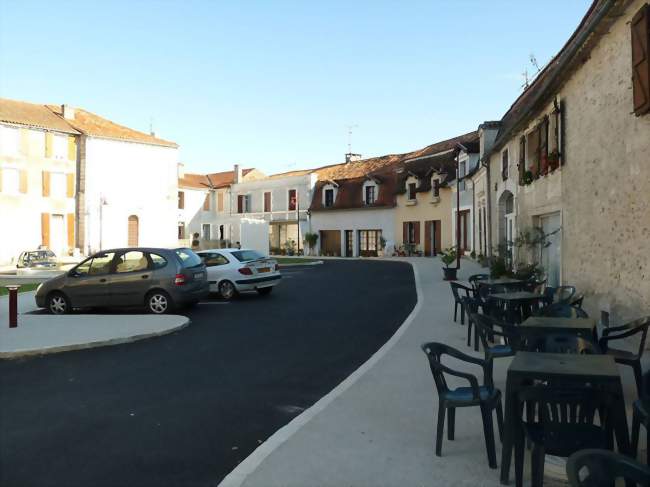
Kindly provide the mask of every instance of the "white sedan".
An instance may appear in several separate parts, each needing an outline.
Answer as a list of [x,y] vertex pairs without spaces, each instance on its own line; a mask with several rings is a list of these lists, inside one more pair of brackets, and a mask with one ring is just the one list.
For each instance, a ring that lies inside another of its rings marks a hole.
[[272,291],[273,287],[279,283],[282,277],[277,262],[264,256],[255,250],[232,248],[225,249],[203,250],[196,252],[202,259],[206,265],[210,291],[219,293],[222,298],[228,300],[232,298],[239,292],[256,290],[260,295],[267,295]]

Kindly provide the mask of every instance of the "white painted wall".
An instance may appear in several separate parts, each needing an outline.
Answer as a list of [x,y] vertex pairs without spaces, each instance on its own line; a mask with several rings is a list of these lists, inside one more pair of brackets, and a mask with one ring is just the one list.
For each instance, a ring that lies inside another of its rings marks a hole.
[[[135,214],[139,219],[139,246],[171,247],[177,245],[177,196],[178,182],[177,177],[178,149],[160,146],[91,137],[88,137],[86,147],[86,194],[87,228],[86,242],[91,252],[101,248],[123,247],[127,245],[128,217]],[[100,224],[100,202],[103,198],[105,203]]]
[[245,219],[241,219],[239,231],[241,238],[241,247],[243,248],[256,250],[267,257],[269,254],[269,226],[268,222],[264,220],[243,218]]
[[[313,212],[311,218],[311,231],[317,233],[323,230],[354,230],[353,248],[355,257],[359,255],[357,233],[358,230],[382,230],[382,235],[386,240],[386,254],[390,255],[394,249],[395,243],[395,208],[387,209],[368,209],[346,210],[334,210]],[[341,235],[341,255],[345,255],[345,243],[344,232]],[[320,238],[316,247],[320,252]]]

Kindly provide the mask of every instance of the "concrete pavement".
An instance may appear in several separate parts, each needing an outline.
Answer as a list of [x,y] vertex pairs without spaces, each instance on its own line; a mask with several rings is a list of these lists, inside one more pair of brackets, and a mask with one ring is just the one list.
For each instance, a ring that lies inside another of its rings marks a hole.
[[172,315],[161,316],[132,314],[112,315],[99,315],[73,314],[58,316],[41,313],[33,314],[37,310],[34,300],[34,291],[18,294],[18,303],[19,315],[17,328],[8,328],[8,296],[0,297],[0,358],[13,358],[21,356],[68,351],[124,343],[166,334],[181,329],[189,324],[189,320],[186,316]]
[[[419,303],[394,337],[367,362],[333,391],[272,436],[221,482],[220,487],[323,486],[499,486],[499,470],[491,470],[488,466],[480,416],[476,408],[458,409],[456,416],[456,440],[443,442],[442,457],[434,456],[434,446],[437,397],[426,357],[420,348],[421,343],[428,341],[442,341],[468,353],[474,353],[465,344],[467,328],[453,322],[453,303],[448,283],[443,281],[440,262],[436,259],[409,258],[415,269]],[[494,375],[497,387],[504,391],[506,371],[511,359],[502,359],[495,362]],[[636,395],[632,375],[626,366],[621,368],[628,408]],[[471,274],[484,271],[472,262],[463,261],[459,279],[467,279]],[[480,371],[459,363],[458,368],[480,375]],[[497,441],[497,457],[500,465],[501,444]],[[463,383],[450,380],[450,385]]]

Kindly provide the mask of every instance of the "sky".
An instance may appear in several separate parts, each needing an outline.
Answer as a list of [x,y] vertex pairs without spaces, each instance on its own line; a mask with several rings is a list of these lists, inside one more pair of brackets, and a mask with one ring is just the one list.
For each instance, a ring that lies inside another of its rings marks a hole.
[[529,60],[532,53],[541,67],[562,47],[588,9],[591,0],[397,1],[296,1],[102,0],[67,1],[0,0],[0,97],[33,102],[76,105],[134,129],[148,132],[151,123],[157,135],[180,144],[180,158],[188,172],[213,172],[229,170],[237,163],[269,174],[342,162],[348,149],[348,126],[352,126],[352,151],[367,157],[410,151],[476,129],[482,121],[500,119],[521,92],[526,68],[531,76],[537,71]]

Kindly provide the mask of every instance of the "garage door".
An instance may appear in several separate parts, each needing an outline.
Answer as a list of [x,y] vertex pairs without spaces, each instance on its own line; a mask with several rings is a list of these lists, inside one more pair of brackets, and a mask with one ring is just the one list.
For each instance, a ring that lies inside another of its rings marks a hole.
[[341,231],[337,230],[321,230],[320,233],[320,241],[321,255],[330,256],[341,256]]

